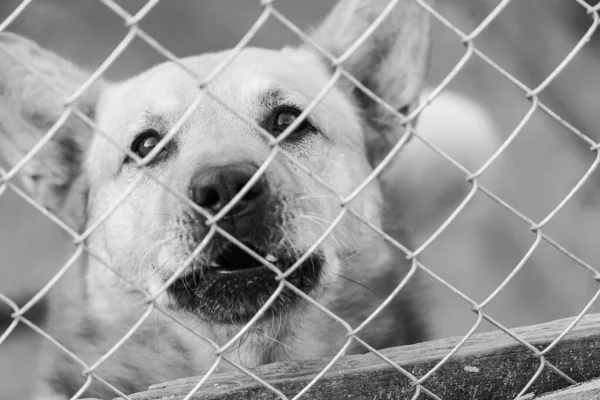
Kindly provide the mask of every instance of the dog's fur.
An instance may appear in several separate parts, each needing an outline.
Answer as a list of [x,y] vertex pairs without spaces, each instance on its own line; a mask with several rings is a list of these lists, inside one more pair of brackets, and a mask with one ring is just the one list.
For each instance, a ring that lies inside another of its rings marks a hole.
[[[208,233],[205,216],[149,178],[144,176],[85,243],[95,256],[82,255],[82,266],[67,273],[52,297],[52,313],[46,330],[90,366],[128,332],[146,310],[145,294],[154,295]],[[104,214],[142,172],[122,151],[73,115],[21,171],[21,178],[35,199],[82,232]],[[281,148],[340,195],[347,196],[361,184],[404,133],[398,119],[342,77],[310,114],[311,127],[283,143]],[[411,266],[402,253],[348,212],[332,232],[289,280],[354,328],[364,321],[398,285]],[[286,261],[279,266],[286,268],[315,243],[342,209],[337,198],[280,154],[256,183],[263,205],[252,204],[252,215],[220,221],[226,230],[255,249]],[[172,189],[201,205],[208,204],[198,199],[197,188],[226,176],[260,166],[271,150],[265,137],[206,95],[197,108],[148,169]],[[157,298],[155,305],[219,345],[227,343],[277,287],[273,274],[266,269],[220,274],[214,265],[225,250],[227,240],[218,236],[171,287]],[[326,58],[309,45],[275,51],[246,47],[206,88],[239,113],[269,129],[274,111],[286,105],[304,109],[325,85],[334,70]],[[174,63],[165,63],[122,83],[95,82],[74,105],[95,120],[98,127],[124,148],[131,148],[138,134],[151,128],[163,136],[200,93],[195,80]],[[382,23],[342,64],[346,70],[397,110],[410,111],[417,103],[425,75],[429,49],[429,21],[425,12],[411,0],[402,0]],[[204,373],[216,361],[211,345],[155,309],[144,323],[94,372],[126,393],[143,390],[153,383]],[[345,327],[286,288],[268,311],[226,354],[229,358],[248,367],[276,361],[316,358],[336,354],[348,339]],[[0,149],[9,162],[16,163],[62,115],[65,99],[12,57],[0,57]],[[425,323],[414,292],[419,283],[413,279],[359,335],[377,349],[426,339]],[[343,0],[312,34],[313,40],[336,57],[341,55],[354,43],[387,5],[387,0]],[[14,34],[1,34],[0,49],[27,64],[63,93],[73,93],[88,76],[65,60]],[[409,244],[395,211],[395,177],[386,169],[347,206],[401,243]],[[82,367],[50,343],[44,354],[43,380],[37,399],[69,398],[85,384]],[[200,77],[205,77],[229,54],[225,52],[182,59],[182,63]],[[116,394],[96,380],[85,394],[105,398]],[[365,352],[360,344],[353,342],[346,353]],[[123,279],[102,264],[106,261]]]

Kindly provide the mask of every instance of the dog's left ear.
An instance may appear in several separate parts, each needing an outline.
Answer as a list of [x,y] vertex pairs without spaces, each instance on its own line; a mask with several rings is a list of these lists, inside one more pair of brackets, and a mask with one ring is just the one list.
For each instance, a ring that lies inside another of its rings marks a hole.
[[[427,71],[430,48],[430,24],[429,13],[413,0],[341,0],[330,14],[312,34],[312,39],[335,57],[340,57],[359,39],[388,7],[394,5],[391,10],[374,31],[370,33],[341,66],[364,85],[396,110],[407,112],[417,103]],[[371,161],[376,164],[399,138],[403,131],[399,123],[399,119],[342,77],[341,85],[343,89],[349,91],[364,111],[365,120],[370,128],[368,142]],[[320,55],[324,62],[329,63],[325,56]]]

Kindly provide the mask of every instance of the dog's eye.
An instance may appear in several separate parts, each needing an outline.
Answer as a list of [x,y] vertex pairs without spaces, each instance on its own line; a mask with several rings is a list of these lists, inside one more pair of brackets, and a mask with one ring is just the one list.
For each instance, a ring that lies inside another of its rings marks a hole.
[[[141,158],[146,157],[158,144],[161,139],[160,135],[156,130],[150,129],[141,133],[134,141],[132,145],[131,150],[135,153]],[[156,155],[153,161],[161,157],[164,154],[165,150],[164,148],[160,153]]]
[[[285,131],[297,118],[300,115],[301,111],[292,107],[281,107],[273,113],[271,121],[270,132],[276,137]],[[294,140],[295,139],[299,139],[305,132],[314,130],[314,129],[306,117],[286,139]]]

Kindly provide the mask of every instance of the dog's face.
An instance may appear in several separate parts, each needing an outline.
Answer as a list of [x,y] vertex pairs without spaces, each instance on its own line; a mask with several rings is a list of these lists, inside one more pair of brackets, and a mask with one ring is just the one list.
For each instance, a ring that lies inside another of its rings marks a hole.
[[[281,148],[274,153],[268,139],[278,137],[312,101],[331,77],[320,61],[308,51],[275,51],[245,48],[206,88],[211,95],[203,95],[194,78],[175,64],[161,65],[129,81],[107,89],[99,101],[97,125],[123,148],[128,148],[142,158],[158,143],[197,100],[198,105],[174,137],[148,165],[152,174],[170,187],[167,191],[153,179],[145,177],[134,161],[108,140],[98,134],[91,144],[85,167],[91,182],[88,204],[89,220],[94,221],[110,208],[136,179],[141,180],[90,240],[90,246],[113,260],[124,260],[118,267],[121,273],[149,289],[161,286],[190,256],[209,232],[206,218],[194,205],[216,215],[247,184],[265,161],[273,160],[249,190],[217,224],[245,245],[283,271],[290,267],[315,243],[341,211],[340,201],[331,191],[346,197],[365,180],[372,169],[366,157],[365,142],[360,119],[351,101],[335,88],[311,111],[310,116],[281,143]],[[243,322],[252,317],[278,286],[275,273],[242,249],[217,233],[168,291],[174,307],[180,307],[217,322]],[[349,215],[287,279],[291,284],[308,293],[334,276],[340,260],[367,243],[373,231]],[[349,206],[378,226],[380,200],[377,185],[368,186]],[[222,61],[226,53],[198,56],[181,61],[202,80]],[[294,304],[297,297],[287,288],[269,310],[275,312]],[[216,97],[247,120],[241,119],[211,97]],[[264,136],[252,123],[263,128],[270,136]],[[318,184],[307,172],[314,175],[326,185]],[[184,201],[169,190],[182,195],[191,202]]]
[[[186,69],[170,61],[122,83],[96,83],[76,105],[93,117],[101,134],[92,135],[83,123],[71,117],[47,146],[23,173],[36,198],[54,210],[78,210],[87,228],[110,213],[87,240],[88,247],[122,276],[154,295],[178,272],[177,278],[158,299],[162,304],[218,324],[241,324],[251,319],[280,286],[272,267],[284,272],[296,265],[286,280],[302,292],[315,296],[336,279],[345,259],[356,253],[376,251],[374,230],[352,214],[356,213],[373,226],[381,227],[382,195],[377,178],[345,203],[345,199],[361,186],[387,151],[404,132],[396,117],[380,104],[361,93],[344,77],[334,84],[308,114],[276,147],[272,141],[280,137],[328,84],[334,70],[325,56],[308,46],[278,51],[245,48],[202,88],[198,85],[226,59],[228,52],[198,56],[180,60]],[[417,98],[427,59],[428,23],[415,4],[401,2],[376,34],[369,37],[341,66],[396,109],[408,108]],[[46,88],[40,89],[51,101],[31,92],[32,79],[13,60],[0,62],[6,93],[2,101],[19,116],[14,123],[0,122],[2,137],[13,145],[6,158],[18,160],[15,150],[25,147],[17,136],[15,126],[40,135],[60,117],[60,97]],[[349,1],[341,4],[313,35],[314,40],[334,56],[340,56],[360,36],[385,5]],[[2,48],[30,61],[33,67],[43,64],[42,72],[70,92],[84,80],[80,73],[55,56],[16,36],[2,36]],[[264,315],[287,314],[297,308],[302,297],[285,286]],[[101,268],[90,271],[90,286],[99,288],[123,284],[111,271]],[[147,163],[148,177],[124,150],[129,150]],[[163,138],[187,116],[169,142]],[[247,252],[246,248],[270,263],[270,267]],[[156,147],[165,145],[159,152],[149,153]],[[213,215],[225,214],[213,222]]]

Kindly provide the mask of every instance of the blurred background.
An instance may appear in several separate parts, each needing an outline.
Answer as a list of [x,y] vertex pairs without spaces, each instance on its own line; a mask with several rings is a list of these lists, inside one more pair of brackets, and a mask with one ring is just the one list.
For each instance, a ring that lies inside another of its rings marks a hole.
[[[536,110],[515,140],[481,178],[481,183],[525,216],[538,223],[555,208],[591,166],[596,156],[586,143],[541,110]],[[529,224],[479,192],[458,217],[423,254],[421,262],[476,301],[483,301],[510,273],[536,241]],[[532,106],[522,91],[476,55],[470,58],[448,87],[448,92],[461,96],[440,98],[437,104],[439,113],[424,118],[433,138],[474,171],[513,131]],[[474,42],[475,46],[528,87],[536,87],[557,67],[592,25],[592,18],[577,1],[559,0],[512,1]],[[600,288],[591,274],[569,257],[543,241],[518,274],[485,310],[506,327],[535,324],[578,314]],[[74,250],[59,228],[9,190],[0,196],[0,292],[21,305],[49,280]],[[97,0],[46,0],[34,2],[7,29],[29,37],[89,70],[95,70],[127,33],[123,20]],[[178,57],[230,48],[236,44],[262,11],[258,1],[224,0],[160,2],[141,23],[141,27]],[[469,191],[464,175],[432,152],[428,158],[404,156],[406,161],[434,160],[418,171],[407,161],[406,194],[403,205],[406,223],[419,245],[447,218]],[[597,34],[539,96],[541,101],[576,128],[595,140],[600,139],[600,64]],[[598,203],[600,176],[595,172],[565,207],[544,228],[544,232],[576,257],[598,269],[600,221]],[[24,326],[13,333],[0,348],[0,400],[29,399],[39,337]],[[433,279],[426,279],[426,314],[430,316],[434,338],[465,334],[477,320],[469,305]],[[435,20],[430,86],[438,84],[465,54],[466,49],[456,32]],[[500,3],[489,0],[438,0],[436,9],[455,26],[468,34]],[[162,56],[138,39],[105,73],[108,80],[124,79],[164,60]],[[275,7],[302,28],[309,28],[323,18],[336,0],[276,0]],[[299,43],[297,36],[271,18],[252,40],[252,45],[270,47]],[[485,128],[471,140],[460,140],[462,124],[476,113],[483,116]],[[0,1],[0,22],[20,3],[15,0]],[[144,1],[130,0],[119,3],[133,14],[144,5]],[[0,308],[3,332],[10,311]],[[494,329],[484,322],[479,331]]]

